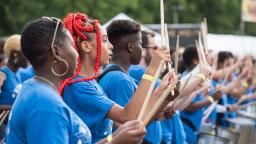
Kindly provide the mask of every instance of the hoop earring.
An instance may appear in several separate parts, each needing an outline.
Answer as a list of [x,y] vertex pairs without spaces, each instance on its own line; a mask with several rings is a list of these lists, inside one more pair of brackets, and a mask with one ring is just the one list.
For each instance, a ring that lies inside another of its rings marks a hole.
[[54,69],[54,64],[58,63],[57,62],[57,60],[55,60],[54,61],[53,65],[51,69],[52,73],[56,76],[60,76],[59,77],[66,75],[68,71],[69,65],[66,60],[65,60],[61,58],[59,60],[58,58],[59,62],[63,62],[66,66],[66,69],[64,73],[60,74],[56,73],[56,71]]

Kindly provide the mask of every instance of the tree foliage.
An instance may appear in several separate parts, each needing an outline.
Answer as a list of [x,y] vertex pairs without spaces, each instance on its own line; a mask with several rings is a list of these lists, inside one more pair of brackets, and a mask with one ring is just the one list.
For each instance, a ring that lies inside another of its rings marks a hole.
[[[0,0],[0,36],[6,36],[15,33],[20,33],[21,29],[28,21],[44,16],[53,16],[63,18],[68,12],[75,11],[85,12],[91,17],[100,19],[102,24],[120,12],[124,12],[141,23],[159,23],[160,19],[159,10],[159,0]],[[198,23],[202,21],[204,17],[207,17],[210,33],[220,33],[237,34],[240,23],[240,16],[241,0],[165,0],[165,14],[166,22],[173,23],[173,6],[180,5],[182,9],[179,13],[179,23]],[[246,23],[246,34],[251,35],[256,35],[256,30],[254,27],[256,24],[252,23]]]

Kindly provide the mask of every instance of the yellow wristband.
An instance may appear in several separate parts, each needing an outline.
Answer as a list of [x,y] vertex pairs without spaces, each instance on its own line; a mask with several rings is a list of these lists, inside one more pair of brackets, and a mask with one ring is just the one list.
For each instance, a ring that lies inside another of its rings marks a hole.
[[250,87],[249,86],[249,84],[247,82],[243,81],[241,81],[242,86],[246,88]]
[[111,134],[107,137],[108,144],[109,143],[111,142],[113,138]]
[[209,96],[207,99],[212,103],[214,103],[214,100],[212,96]]
[[142,78],[148,80],[152,82],[154,79],[155,78],[147,74],[144,74]]
[[204,81],[206,81],[206,79],[205,75],[204,75],[200,73],[201,74],[196,75],[199,77]]

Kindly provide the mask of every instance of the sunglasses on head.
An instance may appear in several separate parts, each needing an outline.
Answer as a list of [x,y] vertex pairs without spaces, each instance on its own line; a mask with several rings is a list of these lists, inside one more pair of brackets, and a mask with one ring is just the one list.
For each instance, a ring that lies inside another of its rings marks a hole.
[[55,43],[56,36],[58,28],[60,23],[62,23],[62,22],[59,18],[53,17],[48,17],[44,16],[41,18],[46,19],[52,21],[57,22],[56,25],[54,32],[52,41],[51,46],[52,49]]

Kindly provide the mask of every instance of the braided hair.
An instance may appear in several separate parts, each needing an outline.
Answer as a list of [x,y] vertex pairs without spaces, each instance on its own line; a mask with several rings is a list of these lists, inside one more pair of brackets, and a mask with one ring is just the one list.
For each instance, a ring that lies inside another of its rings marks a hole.
[[77,42],[79,42],[79,39],[83,41],[89,40],[89,36],[88,34],[92,33],[96,33],[97,53],[96,57],[96,61],[94,65],[94,76],[90,77],[77,79],[73,80],[75,78],[76,78],[81,70],[81,60],[79,55],[78,60],[77,68],[76,68],[74,76],[71,77],[63,81],[59,89],[59,93],[62,95],[65,86],[70,85],[74,83],[83,81],[87,81],[95,79],[97,74],[98,74],[101,61],[101,41],[100,24],[98,20],[93,20],[89,19],[87,15],[83,13],[69,13],[64,20],[64,25],[69,31],[73,38],[74,42],[74,47],[78,53],[79,51],[79,50],[77,46]]

